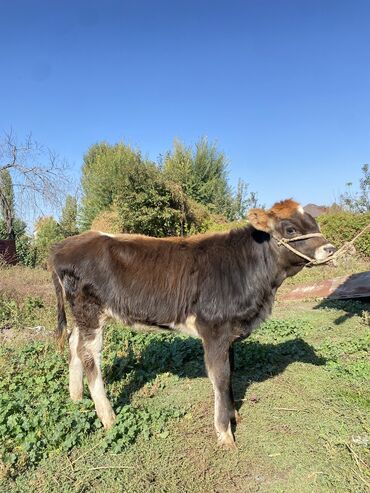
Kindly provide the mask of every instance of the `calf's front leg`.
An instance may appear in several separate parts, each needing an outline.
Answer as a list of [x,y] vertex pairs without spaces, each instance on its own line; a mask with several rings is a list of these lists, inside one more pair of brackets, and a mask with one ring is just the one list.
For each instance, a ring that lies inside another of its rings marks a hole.
[[229,385],[229,393],[231,404],[230,413],[230,417],[231,421],[233,424],[240,423],[241,419],[241,417],[237,410],[236,411],[234,395],[232,385],[232,376],[235,368],[234,349],[233,345],[231,345],[229,349],[230,374]]
[[230,385],[230,379],[231,373],[230,369],[229,350],[230,345],[229,341],[215,338],[211,338],[203,341],[205,353],[205,361],[208,375],[213,385],[215,402],[214,403],[214,423],[219,443],[226,448],[236,448],[233,434],[231,428],[231,418],[236,417],[235,412],[234,405],[231,398]]

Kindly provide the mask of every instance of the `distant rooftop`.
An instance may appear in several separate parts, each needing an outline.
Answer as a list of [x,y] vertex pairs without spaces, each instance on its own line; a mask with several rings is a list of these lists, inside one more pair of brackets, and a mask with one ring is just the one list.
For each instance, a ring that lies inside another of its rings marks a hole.
[[328,211],[328,207],[324,206],[320,206],[315,204],[306,204],[308,205],[304,206],[304,211],[308,213],[313,217],[315,218]]

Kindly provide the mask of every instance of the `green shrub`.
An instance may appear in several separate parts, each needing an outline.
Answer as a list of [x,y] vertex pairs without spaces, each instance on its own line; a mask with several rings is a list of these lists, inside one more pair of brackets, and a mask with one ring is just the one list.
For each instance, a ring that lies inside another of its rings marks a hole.
[[60,226],[53,217],[42,217],[38,222],[36,226],[37,232],[35,241],[36,255],[36,265],[45,265],[49,254],[50,247],[55,243],[63,239],[64,235],[62,230]]
[[[338,212],[325,214],[317,218],[324,236],[338,248],[340,248],[344,243],[349,241],[366,226],[370,223],[370,213],[360,214],[345,212]],[[356,250],[360,253],[370,258],[370,231],[366,231],[355,243]]]
[[121,188],[116,197],[114,204],[118,213],[122,230],[128,233],[136,233],[159,237],[187,235],[202,230],[202,218],[207,215],[201,205],[189,200],[183,191],[180,185],[164,179],[159,169],[152,165],[145,165],[141,163],[133,163],[121,180]]
[[18,262],[28,267],[35,267],[36,263],[36,250],[32,242],[32,238],[26,235],[21,236],[16,238],[16,249]]
[[7,295],[0,294],[0,329],[7,328],[20,328],[37,323],[40,311],[44,307],[44,303],[42,299],[38,297],[27,296],[24,301],[20,303],[13,299],[6,296]]
[[232,229],[245,227],[247,224],[247,220],[236,220],[238,221],[226,222],[211,222],[208,227],[207,230],[209,232],[226,232],[231,230]]
[[112,207],[111,209],[101,211],[95,218],[92,222],[91,226],[91,230],[104,232],[114,234],[122,233],[123,232],[122,228],[120,224],[120,219],[116,208]]

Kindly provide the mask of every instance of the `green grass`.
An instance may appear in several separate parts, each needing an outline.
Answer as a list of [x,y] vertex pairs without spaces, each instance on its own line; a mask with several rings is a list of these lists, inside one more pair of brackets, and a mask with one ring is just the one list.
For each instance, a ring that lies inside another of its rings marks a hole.
[[[138,333],[115,324],[106,328],[103,362],[103,370],[108,392],[118,416],[117,423],[108,434],[103,431],[96,416],[86,387],[84,400],[77,405],[69,401],[67,386],[67,354],[56,353],[51,336],[53,310],[49,302],[36,296],[20,302],[3,295],[0,299],[0,326],[2,341],[0,355],[0,452],[2,456],[0,490],[10,492],[179,492],[366,492],[370,481],[368,469],[370,433],[369,418],[369,304],[364,302],[321,302],[278,304],[272,317],[246,341],[237,345],[234,386],[242,421],[235,430],[238,451],[228,452],[218,448],[213,428],[213,398],[211,385],[204,372],[202,347],[198,340],[165,333]],[[45,331],[35,333],[34,327],[45,326]]]

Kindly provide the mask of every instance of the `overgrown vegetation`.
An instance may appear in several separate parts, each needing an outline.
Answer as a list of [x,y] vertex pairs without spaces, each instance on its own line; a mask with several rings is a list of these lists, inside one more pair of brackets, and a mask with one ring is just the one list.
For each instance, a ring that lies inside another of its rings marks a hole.
[[[48,457],[51,451],[68,451],[81,444],[86,437],[102,428],[87,393],[84,400],[76,405],[66,398],[62,389],[67,389],[67,369],[66,358],[57,353],[52,342],[33,342],[21,347],[0,349],[2,377],[0,384],[0,445],[3,474],[13,476],[37,464],[43,458]],[[104,355],[105,378],[111,385],[111,394],[116,404],[117,421],[114,427],[106,436],[102,436],[102,446],[118,454],[140,435],[148,440],[154,433],[164,438],[168,435],[165,430],[166,421],[184,416],[184,411],[175,406],[161,411],[141,406],[129,406],[130,394],[145,384],[150,388],[154,384],[158,385],[157,375],[169,369],[181,375],[187,365],[199,367],[200,347],[196,340],[191,347],[185,339],[171,335],[163,336],[156,334],[145,335],[127,330],[123,331],[116,325],[107,329],[106,348]],[[39,299],[29,298],[21,308],[14,300],[0,300],[0,330],[19,327],[20,321],[25,322],[41,308]]]
[[[0,448],[2,452],[2,473],[8,476],[13,476],[37,464],[55,450],[67,452],[81,444],[86,437],[99,431],[102,425],[97,418],[92,401],[87,397],[76,405],[66,398],[64,392],[60,390],[66,387],[66,361],[55,350],[52,344],[37,342],[15,350],[7,348],[0,350],[0,358],[7,361],[6,376],[0,381]],[[102,436],[102,447],[107,449],[111,448],[114,453],[119,453],[135,440],[140,433],[148,440],[155,433],[165,437],[165,426],[168,420],[183,416],[183,411],[174,406],[161,412],[141,406],[116,405],[117,423],[106,436]],[[126,333],[124,342],[130,343],[131,351],[139,353],[140,346],[131,333]],[[138,363],[133,359],[130,364],[134,365]],[[112,353],[106,356],[112,359]],[[117,385],[114,394],[119,391]]]

